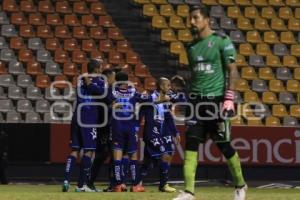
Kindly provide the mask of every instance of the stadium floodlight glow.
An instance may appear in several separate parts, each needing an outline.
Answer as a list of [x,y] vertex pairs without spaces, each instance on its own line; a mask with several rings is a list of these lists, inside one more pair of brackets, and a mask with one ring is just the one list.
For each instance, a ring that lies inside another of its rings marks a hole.
[[56,99],[70,99],[72,97],[72,93],[71,92],[67,95],[55,95],[54,93],[55,89],[54,91],[54,86],[57,84],[64,84],[68,85],[69,90],[71,91],[72,89],[72,85],[69,81],[65,81],[64,80],[60,81],[55,81],[51,83],[50,88],[50,94],[51,98]]
[[[66,121],[70,121],[72,118],[72,113],[73,113],[72,111],[73,107],[72,109],[72,104],[68,103],[70,102],[62,101],[58,101],[56,102],[55,102],[51,105],[50,110],[50,115],[51,119],[56,120]],[[60,107],[67,106],[69,108],[68,111],[69,112],[65,112],[63,113],[67,113],[69,114],[65,117],[66,116],[60,117],[55,116],[56,111],[55,113],[54,108],[57,106],[62,106]]]
[[[106,86],[107,80],[106,76],[105,76],[102,74],[98,74],[92,73],[94,74],[82,74],[78,76],[77,81],[77,93],[79,98],[81,98],[86,99],[84,98],[91,99],[102,99],[106,97],[108,93],[108,87]],[[100,95],[86,95],[81,93],[81,86],[84,84],[82,79],[86,77],[91,78],[98,78],[103,80],[105,84],[104,89],[104,93]]]
[[[108,123],[108,107],[105,103],[99,102],[84,102],[79,104],[77,110],[77,122],[80,127],[87,128],[100,128],[106,126]],[[81,117],[82,107],[84,107],[85,106],[100,106],[104,108],[104,115],[101,117],[104,117],[103,123],[99,124],[87,124],[83,123]]]

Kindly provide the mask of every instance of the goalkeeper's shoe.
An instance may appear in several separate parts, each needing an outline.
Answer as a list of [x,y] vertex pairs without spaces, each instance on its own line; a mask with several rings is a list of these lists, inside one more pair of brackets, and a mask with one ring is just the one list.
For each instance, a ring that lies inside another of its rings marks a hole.
[[195,200],[195,199],[194,195],[188,192],[182,191],[180,191],[180,194],[176,197],[172,199],[175,200]]
[[237,188],[235,189],[234,194],[234,200],[246,200],[246,192],[248,188],[247,185],[242,186],[244,187]]
[[176,189],[170,186],[168,185],[170,184],[167,184],[165,185],[161,188],[159,188],[159,191],[163,192],[170,193],[176,192]]
[[95,191],[96,192],[101,192],[101,190],[97,188],[96,187],[94,184],[90,183],[86,185],[88,186],[86,187],[90,188],[90,189]]
[[130,191],[133,192],[145,192],[145,187],[144,189],[143,185],[139,184],[136,185],[131,187]]
[[70,185],[68,181],[64,181],[63,185],[62,186],[62,192],[68,192],[68,191],[70,187]]
[[77,187],[75,188],[75,192],[95,192],[97,191],[93,190],[87,186],[85,185],[84,184],[81,188]]

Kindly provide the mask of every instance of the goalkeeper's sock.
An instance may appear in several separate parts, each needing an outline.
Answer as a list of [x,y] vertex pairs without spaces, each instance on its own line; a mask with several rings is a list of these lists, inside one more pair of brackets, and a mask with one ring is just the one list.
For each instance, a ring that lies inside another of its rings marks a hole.
[[162,160],[160,163],[160,184],[159,188],[163,188],[166,184],[168,180],[168,177],[170,165],[168,162]]
[[122,182],[121,169],[122,171],[121,165],[122,167],[122,161],[120,160],[114,160],[114,164],[113,168],[115,183],[116,185],[120,185]]
[[[138,160],[130,160],[129,164],[130,168],[132,182],[132,186],[133,184],[134,186],[138,184],[138,176],[137,178],[138,174],[137,161]],[[124,180],[123,181],[124,183]]]
[[89,178],[90,174],[90,173],[92,162],[91,157],[90,157],[83,155],[83,156],[81,160],[80,171],[78,185],[79,188],[82,188],[85,183],[86,185]]
[[197,157],[198,153],[195,151],[191,151],[187,150],[186,152],[185,150],[184,168],[183,167],[184,171],[185,186],[185,190],[191,193],[194,193],[195,182],[195,178],[198,161],[197,162]]
[[77,158],[71,155],[69,156],[68,157],[66,161],[65,171],[64,180],[70,182],[70,177],[73,170],[74,165],[75,165],[76,159]]
[[122,179],[125,184],[128,172],[129,159],[127,158],[122,158]]
[[237,153],[235,153],[231,158],[227,160],[227,163],[230,171],[233,178],[234,183],[236,187],[244,186],[246,184],[244,179],[241,167],[241,165],[239,157]]

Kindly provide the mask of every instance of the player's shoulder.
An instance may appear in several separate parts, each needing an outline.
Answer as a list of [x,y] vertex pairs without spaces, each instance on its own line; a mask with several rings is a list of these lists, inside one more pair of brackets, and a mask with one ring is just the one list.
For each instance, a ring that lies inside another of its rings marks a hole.
[[225,32],[221,31],[217,31],[213,32],[213,35],[217,37],[219,37],[223,39],[229,38],[229,37]]

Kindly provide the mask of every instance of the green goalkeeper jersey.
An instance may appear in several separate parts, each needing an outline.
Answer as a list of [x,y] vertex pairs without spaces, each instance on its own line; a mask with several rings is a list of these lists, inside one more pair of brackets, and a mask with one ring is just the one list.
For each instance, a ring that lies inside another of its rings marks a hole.
[[191,71],[191,75],[190,92],[194,93],[200,96],[223,96],[226,84],[226,65],[235,62],[236,54],[235,48],[232,42],[229,37],[222,33],[215,32],[207,37],[202,39],[197,39],[190,44],[187,49],[189,63],[189,67]]

